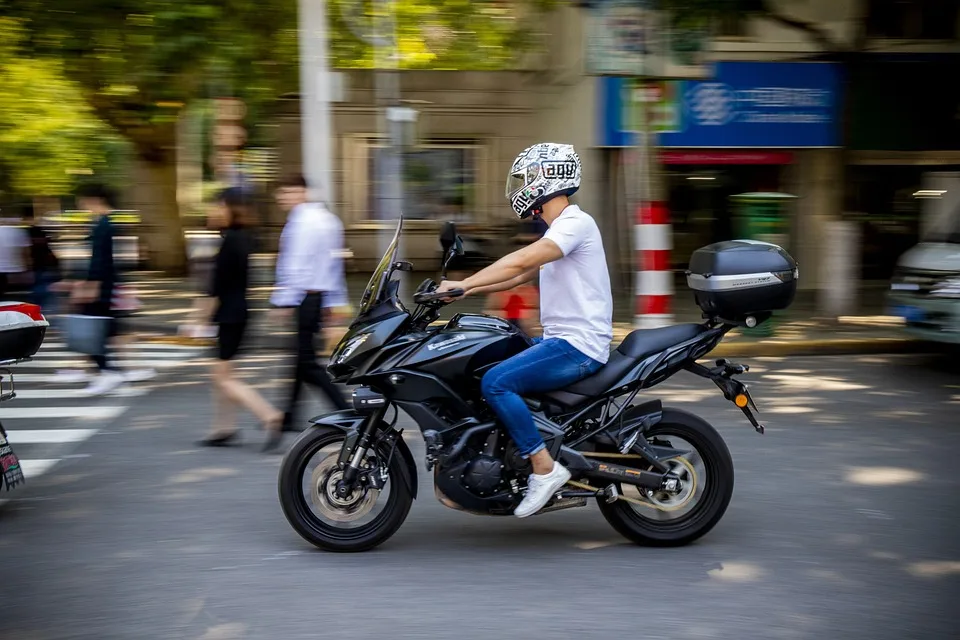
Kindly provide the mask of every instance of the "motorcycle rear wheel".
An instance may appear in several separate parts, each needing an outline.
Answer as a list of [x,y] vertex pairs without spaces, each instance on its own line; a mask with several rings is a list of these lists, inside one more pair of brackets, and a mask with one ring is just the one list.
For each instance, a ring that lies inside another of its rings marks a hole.
[[[333,445],[333,450],[338,451],[344,440],[344,433],[338,429],[319,427],[307,431],[298,439],[282,461],[278,482],[278,494],[285,517],[297,533],[306,540],[321,549],[338,552],[359,552],[371,549],[385,542],[400,528],[409,512],[413,498],[402,477],[405,472],[403,458],[395,452],[388,467],[389,480],[387,488],[373,498],[373,502],[383,504],[383,510],[369,522],[357,527],[338,526],[319,517],[311,508],[311,503],[324,500],[326,496],[320,493],[327,486],[314,486],[313,477],[309,484],[312,491],[318,491],[318,496],[311,495],[310,501],[304,493],[304,482],[308,464],[318,452]],[[374,507],[365,491],[354,503],[342,509],[345,523],[360,510],[366,509],[365,513]],[[324,459],[317,468],[321,476],[340,472],[335,460]],[[389,448],[384,445],[377,453],[383,461],[389,454]],[[339,507],[327,501],[323,510],[332,513]]]
[[[724,441],[714,427],[697,416],[681,410],[665,408],[660,422],[648,429],[646,436],[648,440],[658,436],[662,438],[677,437],[691,444],[702,461],[705,472],[702,477],[695,477],[694,485],[699,484],[703,493],[687,514],[669,519],[652,507],[640,507],[623,499],[609,504],[605,499],[597,499],[601,513],[611,526],[626,538],[640,545],[661,547],[682,546],[692,542],[709,532],[723,516],[731,499],[734,485],[734,471],[732,458]],[[623,486],[617,486],[623,495]]]

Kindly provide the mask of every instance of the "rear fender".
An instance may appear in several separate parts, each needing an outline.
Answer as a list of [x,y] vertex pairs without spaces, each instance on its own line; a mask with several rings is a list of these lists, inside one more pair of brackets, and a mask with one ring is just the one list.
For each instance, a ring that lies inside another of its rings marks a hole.
[[[323,428],[335,428],[345,433],[345,441],[340,453],[339,464],[344,465],[348,461],[359,437],[360,430],[367,417],[356,412],[348,409],[316,417],[310,420],[311,426],[308,430]],[[404,462],[405,472],[402,479],[415,500],[418,493],[418,479],[416,463],[408,446],[403,439],[401,433],[382,422],[379,427],[381,431],[393,431],[397,440],[396,452],[400,454]]]

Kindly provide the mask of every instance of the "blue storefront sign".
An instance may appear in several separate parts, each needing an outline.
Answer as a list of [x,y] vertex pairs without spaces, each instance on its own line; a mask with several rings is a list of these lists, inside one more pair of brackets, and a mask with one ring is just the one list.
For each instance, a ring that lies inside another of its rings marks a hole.
[[[672,124],[666,132],[659,123],[658,146],[669,148],[788,148],[839,147],[840,89],[840,65],[828,63],[722,62],[713,65],[711,79],[703,81],[678,81],[668,94],[674,96]],[[634,145],[634,100],[643,99],[634,79],[604,76],[600,81],[600,147],[621,147]],[[666,107],[661,102],[658,106],[661,114]]]

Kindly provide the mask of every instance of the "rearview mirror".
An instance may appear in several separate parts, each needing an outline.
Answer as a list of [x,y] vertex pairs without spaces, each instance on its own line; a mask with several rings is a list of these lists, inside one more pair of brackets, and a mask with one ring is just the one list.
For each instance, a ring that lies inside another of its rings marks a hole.
[[439,238],[444,255],[446,255],[449,251],[457,242],[458,237],[457,235],[455,223],[448,221],[442,227]]
[[464,248],[462,238],[458,235],[456,235],[455,242],[453,248],[454,255],[460,256],[464,255]]

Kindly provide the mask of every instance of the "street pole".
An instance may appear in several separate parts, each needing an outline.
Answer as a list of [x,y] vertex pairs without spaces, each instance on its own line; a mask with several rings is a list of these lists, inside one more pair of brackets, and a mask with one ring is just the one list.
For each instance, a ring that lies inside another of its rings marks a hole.
[[330,108],[332,86],[331,86],[327,44],[326,0],[299,0],[299,20],[300,86],[301,130],[303,174],[314,190],[313,197],[327,203],[331,208],[335,208],[336,198],[332,167],[332,138]]
[[[384,10],[378,22],[373,42],[374,52],[374,66],[376,70],[376,92],[379,109],[380,139],[384,147],[380,150],[381,163],[376,169],[381,172],[378,176],[379,190],[379,206],[381,214],[388,220],[397,220],[402,213],[403,201],[403,158],[397,134],[398,124],[391,120],[392,110],[400,105],[399,66],[399,55],[395,22],[390,11]],[[386,243],[392,237],[391,233],[383,234]],[[388,1],[384,0],[380,4],[387,5]]]
[[[363,2],[342,5],[344,21],[354,34],[373,48],[375,77],[375,97],[378,110],[379,140],[382,147],[371,151],[379,161],[374,162],[376,207],[379,217],[385,220],[397,220],[402,213],[403,199],[403,157],[399,142],[399,125],[390,118],[401,102],[398,70],[400,59],[395,17],[390,0],[378,0],[375,17],[370,20],[370,31],[361,28],[359,16],[363,10]],[[381,253],[392,238],[392,227],[383,229],[378,237]]]

